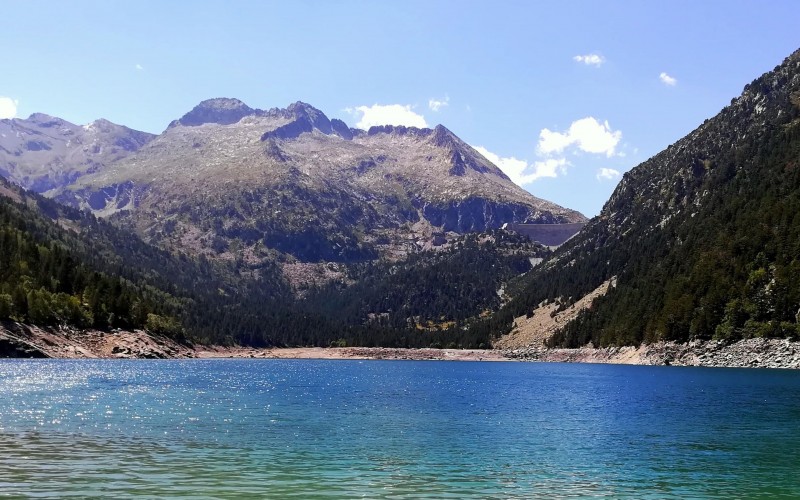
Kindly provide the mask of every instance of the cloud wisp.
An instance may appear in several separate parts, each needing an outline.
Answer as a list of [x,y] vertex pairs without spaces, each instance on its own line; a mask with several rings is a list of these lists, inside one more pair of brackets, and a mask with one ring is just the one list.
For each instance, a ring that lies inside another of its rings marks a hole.
[[8,119],[15,118],[17,112],[18,100],[13,99],[9,97],[0,96],[0,119]]
[[583,152],[597,154],[605,154],[608,158],[616,155],[616,148],[622,137],[621,131],[614,131],[607,121],[601,122],[591,116],[574,121],[565,132],[552,131],[546,128],[541,130],[537,147],[539,154],[547,156],[554,154],[562,154],[567,148],[574,147]]
[[440,100],[433,98],[429,99],[428,105],[430,110],[436,112],[440,111],[440,109],[449,105],[449,97],[446,93],[444,99]]
[[[622,131],[613,130],[607,120],[602,122],[591,116],[574,121],[566,131],[560,132],[545,128],[541,130],[536,148],[537,160],[530,162],[512,157],[502,157],[480,146],[474,147],[482,155],[501,169],[517,185],[524,186],[542,178],[555,178],[566,173],[572,165],[566,158],[568,151],[603,155],[609,158],[616,156],[623,156],[623,152],[616,152],[622,138]],[[612,180],[622,175],[619,171],[611,168],[600,168],[596,173],[597,180]]]
[[588,66],[601,67],[605,62],[605,58],[598,54],[588,54],[584,55],[577,55],[573,57],[573,61],[584,64]]
[[411,126],[425,129],[428,125],[423,115],[414,112],[411,105],[392,104],[386,105],[375,104],[371,106],[360,106],[353,108],[348,108],[344,111],[360,119],[354,127],[365,130],[373,126],[388,125],[394,125]]
[[674,86],[677,84],[678,80],[665,72],[661,72],[659,76],[660,81],[666,85],[669,86]]
[[516,184],[520,186],[532,183],[538,179],[548,177],[555,178],[561,173],[565,173],[568,164],[565,158],[556,159],[552,158],[534,162],[530,165],[527,161],[518,159],[514,157],[501,157],[481,146],[474,146],[474,149],[499,168]]
[[596,178],[599,180],[612,180],[621,177],[621,172],[615,169],[609,168],[601,168],[597,171]]

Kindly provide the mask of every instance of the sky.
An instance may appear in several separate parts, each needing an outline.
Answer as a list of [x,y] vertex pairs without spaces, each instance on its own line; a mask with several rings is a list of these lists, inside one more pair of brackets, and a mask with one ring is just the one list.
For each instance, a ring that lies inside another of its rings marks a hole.
[[537,196],[592,216],[597,215],[624,173],[686,135],[737,97],[744,86],[800,48],[800,2],[796,0],[744,1],[474,1],[416,0],[170,1],[0,0],[0,118],[26,117],[39,111],[82,125],[100,118],[157,134],[205,98],[235,97],[255,108],[285,107],[298,99],[361,129],[375,124],[444,125],[503,169],[515,182]]

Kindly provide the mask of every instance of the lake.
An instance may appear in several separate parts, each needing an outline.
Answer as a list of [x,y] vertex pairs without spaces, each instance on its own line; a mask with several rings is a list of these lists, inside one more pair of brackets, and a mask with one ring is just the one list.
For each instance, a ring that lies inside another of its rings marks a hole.
[[494,362],[255,360],[0,360],[0,494],[31,496],[266,497],[514,498],[549,497],[667,498],[800,497],[800,371]]

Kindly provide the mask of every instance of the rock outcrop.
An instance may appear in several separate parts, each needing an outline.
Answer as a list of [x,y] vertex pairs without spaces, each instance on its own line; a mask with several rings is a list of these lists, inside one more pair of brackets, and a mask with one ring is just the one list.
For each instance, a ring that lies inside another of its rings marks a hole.
[[25,358],[122,358],[155,359],[184,358],[196,357],[194,346],[186,344],[180,344],[169,338],[140,330],[104,332],[96,330],[80,330],[68,328],[43,328],[3,320],[0,324],[0,357]]
[[236,123],[244,117],[257,113],[256,111],[237,99],[223,98],[216,98],[203,101],[179,119],[172,122],[169,127],[180,126],[198,126],[209,123],[224,125]]
[[688,343],[662,342],[634,347],[630,346],[618,347],[596,348],[589,346],[575,349],[535,347],[528,347],[505,351],[506,356],[512,359],[525,361],[603,363],[618,364],[747,368],[771,368],[800,369],[800,342],[783,339],[752,338],[731,343],[720,341],[695,341]]

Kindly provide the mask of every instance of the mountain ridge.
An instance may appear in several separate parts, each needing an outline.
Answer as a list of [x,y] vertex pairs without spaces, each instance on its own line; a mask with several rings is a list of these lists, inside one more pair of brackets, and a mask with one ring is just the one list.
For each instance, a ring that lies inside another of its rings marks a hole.
[[347,127],[341,120],[329,119],[323,112],[300,100],[282,109],[258,110],[236,99],[218,98],[203,101],[132,154],[78,177],[50,194],[63,203],[91,210],[97,215],[119,219],[145,238],[172,248],[185,247],[212,257],[233,247],[244,248],[243,259],[262,260],[276,251],[304,261],[369,259],[413,251],[414,240],[431,239],[434,232],[459,234],[489,230],[508,222],[584,222],[582,214],[536,197],[514,184],[503,172],[441,124],[431,130],[399,126],[372,127],[366,131]]
[[33,113],[26,119],[17,118],[0,120],[0,175],[21,186],[37,192],[44,193],[73,182],[81,176],[101,170],[107,165],[132,154],[151,141],[156,135],[131,129],[104,119],[99,119],[82,126],[42,113]]

